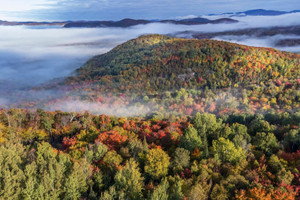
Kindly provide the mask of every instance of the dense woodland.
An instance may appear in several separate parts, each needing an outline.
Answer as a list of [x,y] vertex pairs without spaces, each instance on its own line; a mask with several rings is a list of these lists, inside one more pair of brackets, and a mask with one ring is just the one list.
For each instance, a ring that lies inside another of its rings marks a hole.
[[[158,35],[148,35],[126,42],[106,54],[95,57],[64,81],[43,86],[32,91],[33,97],[35,92],[44,89],[62,91],[63,96],[31,102],[23,102],[19,106],[27,109],[12,108],[0,110],[0,199],[70,199],[133,200],[137,199],[162,200],[224,200],[228,199],[247,200],[290,200],[299,199],[300,183],[300,55],[266,48],[257,48],[217,41],[205,40],[187,40]],[[64,112],[68,104],[74,110],[79,106],[91,112]],[[111,115],[101,114],[105,111],[110,111]],[[46,109],[35,109],[40,106]],[[116,117],[122,115],[128,117]]]
[[213,114],[199,113],[192,117],[181,117],[174,121],[166,120],[134,118],[121,118],[102,115],[93,115],[86,113],[47,112],[39,109],[35,112],[17,109],[1,110],[0,119],[0,199],[7,199],[141,199],[166,200],[223,199],[258,200],[275,199],[288,200],[299,198],[300,174],[300,131],[299,127],[300,117],[300,112],[277,114],[268,113],[264,116],[260,115],[234,115],[217,117]]

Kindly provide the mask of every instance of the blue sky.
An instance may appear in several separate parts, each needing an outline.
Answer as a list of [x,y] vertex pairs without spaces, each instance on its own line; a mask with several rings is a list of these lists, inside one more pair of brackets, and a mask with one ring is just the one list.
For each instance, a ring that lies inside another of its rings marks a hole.
[[287,11],[300,9],[300,0],[0,0],[0,20],[12,20],[23,20],[27,19],[34,20],[107,20],[109,19],[116,20],[128,17],[133,18],[142,18],[153,19],[172,18],[180,16],[193,15],[198,16],[208,14],[241,11],[260,8]]

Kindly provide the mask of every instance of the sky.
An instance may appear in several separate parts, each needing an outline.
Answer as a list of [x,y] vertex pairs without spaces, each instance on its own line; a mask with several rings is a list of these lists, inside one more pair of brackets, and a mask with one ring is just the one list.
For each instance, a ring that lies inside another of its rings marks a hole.
[[17,21],[28,20],[42,20],[46,21],[73,20],[117,20],[127,18],[159,19],[163,19],[180,17],[190,15],[200,16],[210,14],[220,14],[226,12],[232,12],[243,11],[253,9],[268,9],[286,11],[300,9],[300,0],[0,0],[0,20],[13,20]]

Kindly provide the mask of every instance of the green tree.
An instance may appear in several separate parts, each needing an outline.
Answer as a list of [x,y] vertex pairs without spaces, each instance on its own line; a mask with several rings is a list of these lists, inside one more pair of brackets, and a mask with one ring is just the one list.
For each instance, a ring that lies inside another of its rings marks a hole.
[[161,178],[162,177],[166,176],[168,172],[168,168],[170,163],[170,159],[167,153],[161,149],[152,149],[148,152],[150,153],[146,155],[146,159],[145,166],[144,168],[146,173],[150,175],[152,178],[157,180]]
[[[136,159],[139,153],[143,151],[144,147],[143,148],[143,143],[139,140],[135,138],[131,140],[130,140],[128,144],[129,151],[133,158]],[[147,146],[147,151],[148,149],[148,144]]]
[[117,199],[117,195],[118,197],[116,189],[114,186],[111,186],[109,189],[109,190],[104,191],[101,195],[100,200],[113,200]]
[[279,146],[277,139],[273,133],[258,132],[255,136],[253,140],[253,145],[257,148],[263,151],[269,155],[270,155],[278,150]]
[[213,143],[212,148],[214,156],[216,160],[220,160],[223,162],[229,162],[233,164],[235,164],[245,158],[245,154],[242,148],[240,147],[235,147],[234,143],[232,143],[229,139],[225,139],[221,137],[217,140],[214,140]]
[[201,149],[202,145],[202,142],[201,137],[199,137],[196,129],[191,125],[185,129],[185,132],[181,139],[181,143],[180,146],[190,151],[191,152],[196,148]]
[[268,162],[268,166],[273,173],[278,173],[281,169],[285,168],[284,167],[282,163],[278,157],[274,154],[273,154],[270,158]]
[[192,187],[190,191],[187,196],[187,200],[207,200],[209,195],[209,190],[210,192],[211,185],[210,185],[205,182],[201,183],[198,183]]
[[251,138],[249,134],[247,132],[247,128],[246,126],[241,124],[236,123],[231,126],[232,132],[229,136],[228,138],[234,143],[236,147],[241,147],[244,149],[242,150],[248,151],[250,150],[250,146]]
[[213,200],[227,200],[229,197],[228,191],[221,185],[217,184],[215,185],[214,186],[211,193],[210,198]]
[[169,186],[169,184],[167,180],[168,179],[164,179],[161,183],[161,184],[157,186],[151,195],[149,199],[152,200],[168,200],[169,198],[168,190]]
[[117,173],[115,177],[115,183],[116,189],[124,192],[126,197],[133,200],[136,199],[141,199],[142,197],[143,184],[144,184],[142,175],[141,174],[137,163],[132,159],[130,159],[122,169],[118,172]]
[[26,153],[23,145],[19,144],[14,144],[7,142],[9,143],[3,144],[5,145],[0,145],[0,198],[11,200],[18,199],[22,199],[22,190],[25,179],[25,175],[23,171],[24,167],[24,163],[22,162],[26,160]]
[[204,156],[206,158],[208,158],[209,154],[208,152],[208,148],[210,145],[213,139],[218,139],[221,133],[222,124],[222,120],[221,119],[217,119],[215,115],[213,114],[205,113],[201,114],[197,112],[192,121],[192,122],[197,130],[198,134],[202,139],[203,144]]
[[26,166],[25,173],[26,176],[25,187],[23,191],[23,198],[27,200],[28,199],[37,199],[38,197],[36,191],[38,186],[37,171],[37,167],[38,167],[35,161],[30,164]]
[[95,160],[97,161],[101,160],[104,156],[107,153],[108,149],[106,145],[102,143],[97,143],[93,145],[90,145],[87,149],[86,147],[85,156],[88,162],[93,163],[91,162]]
[[190,152],[188,150],[181,148],[176,148],[176,150],[175,150],[173,159],[172,164],[174,168],[182,169],[189,166],[190,162]]
[[203,113],[201,114],[197,112],[192,121],[192,122],[194,126],[197,130],[200,136],[202,136],[206,133],[209,140],[211,141],[218,138],[218,135],[222,127],[222,120],[216,118],[216,115],[208,113]]
[[38,186],[36,189],[37,196],[41,199],[59,199],[63,195],[66,176],[66,174],[70,172],[72,164],[70,160],[67,156],[63,154],[59,155],[53,150],[52,146],[48,143],[43,142],[37,146],[36,159],[37,168],[35,173],[37,174]]
[[284,136],[284,138],[283,143],[286,149],[289,149],[294,152],[295,151],[299,149],[300,149],[300,127],[299,129],[295,129],[291,130],[287,133]]
[[116,169],[121,163],[123,160],[121,156],[115,151],[110,151],[106,153],[103,159],[103,160],[107,165],[109,167],[112,169]]
[[235,191],[237,190],[244,189],[248,189],[249,187],[249,181],[245,179],[245,177],[241,175],[237,174],[239,175],[230,175],[224,180],[222,180],[220,185],[221,185],[230,193],[228,194],[234,195]]
[[255,118],[257,119],[255,119],[250,123],[249,128],[249,132],[253,135],[255,135],[255,133],[260,132],[267,132],[265,133],[271,132],[273,131],[273,127],[269,124],[270,123],[266,121],[261,119]]
[[66,181],[65,188],[66,193],[65,195],[65,199],[76,200],[76,199],[80,199],[83,194],[88,191],[88,181],[92,175],[92,173],[91,166],[84,160],[83,159],[81,163],[75,162],[73,168],[72,167],[72,172],[68,177]]
[[276,178],[278,183],[283,183],[287,185],[290,185],[294,177],[294,176],[290,171],[285,169],[284,167],[283,169],[282,169],[276,174]]
[[182,200],[184,196],[182,189],[183,184],[183,180],[177,175],[178,176],[172,177],[170,175],[169,180],[170,187],[169,190],[169,196],[170,198],[168,199],[177,200]]

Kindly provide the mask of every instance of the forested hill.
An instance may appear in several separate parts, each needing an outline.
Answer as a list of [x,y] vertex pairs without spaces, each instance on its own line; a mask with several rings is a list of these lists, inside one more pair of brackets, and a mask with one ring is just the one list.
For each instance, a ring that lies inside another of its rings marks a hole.
[[244,86],[255,83],[259,83],[284,78],[293,82],[299,77],[300,63],[300,55],[281,51],[275,49],[251,47],[222,41],[206,40],[182,39],[159,35],[145,35],[122,44],[105,54],[97,56],[88,61],[85,65],[77,70],[75,76],[67,79],[64,84],[70,85],[83,84],[84,81],[88,84],[94,83],[104,91],[126,92],[127,91],[135,92],[142,91],[162,91],[182,88],[195,89],[203,88],[206,86],[211,89]]

